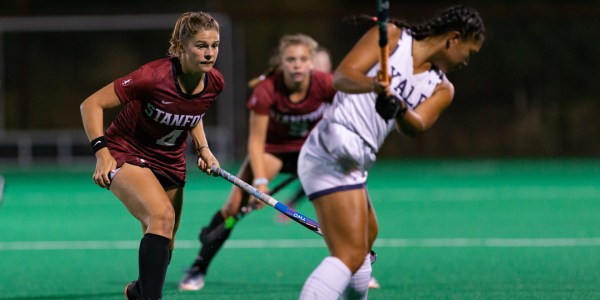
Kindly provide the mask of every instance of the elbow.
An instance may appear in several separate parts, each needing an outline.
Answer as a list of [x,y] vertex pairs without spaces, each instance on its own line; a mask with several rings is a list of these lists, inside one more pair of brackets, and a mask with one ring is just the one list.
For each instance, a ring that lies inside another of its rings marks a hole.
[[85,100],[80,104],[79,109],[81,114],[83,114],[86,109],[87,105],[87,100]]
[[411,138],[415,138],[419,136],[427,130],[427,126],[421,122],[415,122],[417,123],[409,122],[405,121],[407,120],[397,120],[397,130],[405,136]]
[[343,87],[343,80],[341,75],[337,72],[335,72],[332,80],[332,84],[334,89],[337,90],[341,90]]
[[415,130],[413,129],[403,128],[399,128],[398,131],[404,135],[406,137],[411,138],[415,138],[421,135],[422,131]]

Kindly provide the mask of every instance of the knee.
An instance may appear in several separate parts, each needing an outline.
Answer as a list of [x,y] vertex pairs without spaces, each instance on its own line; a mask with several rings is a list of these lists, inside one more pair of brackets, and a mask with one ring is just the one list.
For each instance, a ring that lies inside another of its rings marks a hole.
[[149,222],[149,227],[151,227],[155,230],[159,230],[164,234],[172,234],[174,230],[175,226],[175,211],[171,205],[166,205],[156,210],[150,215]]
[[353,274],[358,270],[360,269],[364,262],[368,253],[368,249],[367,251],[366,248],[358,247],[362,249],[353,249],[350,251],[345,255],[343,257],[339,257],[350,270]]

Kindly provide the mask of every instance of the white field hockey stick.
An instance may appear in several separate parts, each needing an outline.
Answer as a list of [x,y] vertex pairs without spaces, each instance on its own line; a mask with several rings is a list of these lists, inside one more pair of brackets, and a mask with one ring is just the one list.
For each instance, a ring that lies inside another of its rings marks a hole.
[[4,203],[3,202],[4,196],[4,191],[5,181],[3,176],[1,174],[0,177],[0,204]]
[[[323,235],[317,222],[301,214],[275,199],[269,195],[264,193],[247,183],[226,171],[213,165],[212,168],[212,172],[229,181],[243,190],[289,217],[293,220],[314,232],[322,236]],[[375,252],[371,249],[370,254],[371,263],[374,263],[377,257]]]
[[315,232],[320,235],[322,234],[317,222],[299,213],[265,193],[262,192],[251,185],[224,170],[213,165],[212,172],[226,179],[251,195],[269,205],[310,230]]
[[[252,203],[240,208],[239,212],[236,215],[230,216],[222,223],[213,228],[209,231],[204,232],[204,229],[201,234],[200,239],[203,244],[211,244],[217,242],[225,234],[226,230],[230,230],[246,215],[253,211],[256,207],[256,203],[254,202]],[[297,179],[297,175],[290,175],[290,176],[278,184],[271,190],[269,192],[270,195],[273,195],[284,188]]]

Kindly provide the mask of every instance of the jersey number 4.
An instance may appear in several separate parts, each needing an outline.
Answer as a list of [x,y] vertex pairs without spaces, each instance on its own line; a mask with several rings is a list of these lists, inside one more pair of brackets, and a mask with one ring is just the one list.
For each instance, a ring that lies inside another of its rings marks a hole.
[[156,144],[163,146],[174,146],[178,138],[182,135],[183,131],[184,130],[173,130],[173,131],[157,140],[156,139]]

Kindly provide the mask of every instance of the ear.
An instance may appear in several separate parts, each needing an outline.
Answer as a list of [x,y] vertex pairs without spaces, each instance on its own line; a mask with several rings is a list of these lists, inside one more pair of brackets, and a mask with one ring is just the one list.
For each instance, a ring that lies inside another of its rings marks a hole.
[[460,43],[461,39],[462,36],[461,36],[460,32],[456,31],[451,31],[447,33],[446,38],[446,49],[448,49],[453,46],[454,46],[459,43]]

